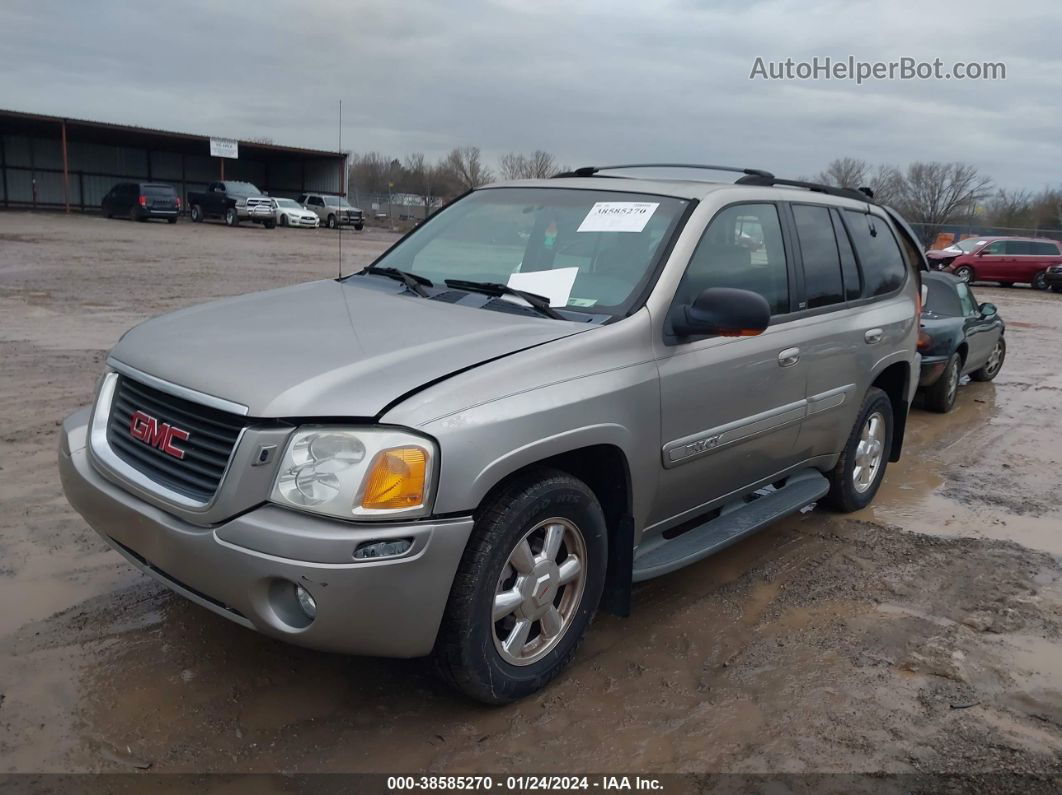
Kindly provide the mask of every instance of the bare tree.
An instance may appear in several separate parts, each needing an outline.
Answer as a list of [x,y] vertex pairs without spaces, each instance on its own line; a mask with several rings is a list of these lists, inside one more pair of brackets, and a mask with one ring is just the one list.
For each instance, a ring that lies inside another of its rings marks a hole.
[[502,156],[500,160],[500,169],[502,177],[506,179],[524,179],[549,178],[563,170],[558,166],[554,154],[541,150],[536,150],[529,155],[512,152]]
[[493,181],[493,175],[483,163],[480,148],[473,146],[466,146],[453,149],[447,156],[445,160],[446,165],[456,181],[465,189],[472,189]]
[[904,191],[904,179],[902,173],[894,166],[884,164],[879,166],[873,174],[868,176],[867,187],[871,188],[875,201],[883,205],[894,206],[902,202]]
[[836,159],[830,162],[825,171],[821,172],[814,181],[824,184],[844,188],[856,189],[860,187],[867,186],[869,167],[866,161],[854,158],[845,157]]
[[983,212],[985,222],[996,227],[1011,228],[1034,227],[1036,222],[1032,196],[1027,190],[1009,191],[1000,189],[985,201]]
[[403,180],[402,184],[404,189],[421,197],[426,217],[431,211],[433,205],[437,199],[445,190],[445,167],[441,164],[433,164],[428,161],[423,153],[414,153],[406,157],[403,167]]
[[368,193],[379,194],[386,193],[393,173],[393,159],[378,152],[370,152],[362,155],[352,154],[349,169],[349,185],[353,189]]
[[909,165],[903,177],[902,196],[898,204],[909,222],[923,225],[925,236],[933,238],[943,225],[971,216],[979,203],[988,195],[991,188],[991,179],[980,174],[974,166],[957,162],[952,163],[936,162],[914,162]]

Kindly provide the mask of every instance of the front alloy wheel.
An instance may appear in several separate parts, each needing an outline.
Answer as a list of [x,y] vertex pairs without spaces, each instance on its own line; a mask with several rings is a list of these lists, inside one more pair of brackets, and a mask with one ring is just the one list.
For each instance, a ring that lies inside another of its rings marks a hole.
[[964,283],[968,284],[974,281],[974,272],[972,268],[964,265],[957,268],[954,272],[955,277]]
[[608,539],[603,511],[593,491],[584,482],[556,469],[536,468],[519,475],[495,490],[475,513],[475,524],[456,574],[432,655],[438,672],[447,683],[472,698],[493,705],[518,700],[544,687],[570,663],[600,601],[604,587]]
[[569,520],[561,517],[553,517],[537,524],[514,548],[498,580],[493,610],[495,648],[506,662],[522,666],[536,662],[555,648],[571,625],[580,604],[585,584],[586,547],[581,530]]

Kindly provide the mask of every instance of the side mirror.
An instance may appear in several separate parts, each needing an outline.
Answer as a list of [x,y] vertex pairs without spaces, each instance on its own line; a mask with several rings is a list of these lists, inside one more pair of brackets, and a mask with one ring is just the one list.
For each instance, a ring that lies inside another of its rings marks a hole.
[[754,336],[763,332],[769,325],[771,316],[770,307],[765,298],[759,294],[748,290],[729,288],[708,288],[698,295],[692,305],[681,305],[675,308],[672,319],[672,326],[675,334],[680,337],[703,335],[742,336]]
[[997,308],[994,304],[985,302],[980,305],[979,310],[981,315],[986,318],[995,316],[998,312]]

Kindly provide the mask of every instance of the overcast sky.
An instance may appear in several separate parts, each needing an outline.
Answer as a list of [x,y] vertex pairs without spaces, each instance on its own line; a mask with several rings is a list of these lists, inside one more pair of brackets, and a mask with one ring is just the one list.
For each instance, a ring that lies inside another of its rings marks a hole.
[[[592,2],[573,0],[343,0],[124,2],[105,0],[4,0],[0,28],[0,107],[231,137],[267,137],[278,143],[336,149],[338,100],[344,100],[343,149],[401,156],[414,150],[437,156],[455,145],[476,144],[492,159],[507,151],[549,150],[569,166],[621,161],[700,161],[766,168],[784,176],[813,175],[834,157],[849,155],[877,163],[940,159],[972,162],[1003,186],[1036,188],[1062,183],[1062,13],[1057,0],[948,2],[868,0]],[[954,61],[1003,61],[1007,77],[1000,81],[769,81],[748,79],[757,55],[769,61],[851,56],[864,61],[941,58],[948,70]]]

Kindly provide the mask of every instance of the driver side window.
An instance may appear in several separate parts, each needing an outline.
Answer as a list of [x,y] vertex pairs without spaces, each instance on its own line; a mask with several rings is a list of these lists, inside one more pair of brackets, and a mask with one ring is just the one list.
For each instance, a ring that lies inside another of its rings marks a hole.
[[996,241],[991,243],[983,249],[984,254],[989,255],[1001,255],[1005,253],[1005,241]]
[[712,219],[696,248],[679,285],[676,295],[677,304],[691,304],[700,293],[709,288],[722,287],[750,290],[763,296],[770,305],[772,316],[789,312],[789,294],[787,265],[778,210],[774,204],[741,204],[724,208]]

